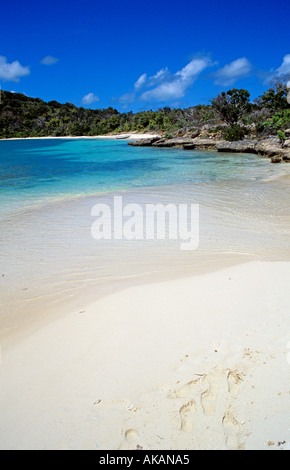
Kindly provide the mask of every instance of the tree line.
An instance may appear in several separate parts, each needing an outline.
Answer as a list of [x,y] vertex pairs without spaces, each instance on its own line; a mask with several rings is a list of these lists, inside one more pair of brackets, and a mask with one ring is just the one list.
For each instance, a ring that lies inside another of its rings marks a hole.
[[249,91],[235,88],[222,93],[216,97],[207,105],[199,105],[182,109],[166,107],[155,110],[122,113],[111,107],[104,109],[87,109],[68,103],[62,104],[56,101],[46,102],[39,98],[30,98],[23,94],[0,91],[0,138],[62,136],[88,136],[114,134],[132,132],[162,132],[170,134],[182,128],[197,128],[201,129],[205,126],[214,132],[222,129],[223,137],[229,140],[241,140],[251,128],[258,136],[275,135],[282,135],[284,130],[290,127],[290,106],[287,100],[287,82],[290,78],[285,76],[273,81],[270,88],[257,99],[251,102]]

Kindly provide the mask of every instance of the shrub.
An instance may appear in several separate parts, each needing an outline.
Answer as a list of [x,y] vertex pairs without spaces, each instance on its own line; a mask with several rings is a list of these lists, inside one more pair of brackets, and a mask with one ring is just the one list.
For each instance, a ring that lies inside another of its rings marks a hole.
[[256,130],[257,134],[262,134],[264,132],[265,128],[265,123],[263,122],[258,122],[256,125]]
[[283,147],[285,142],[287,139],[285,133],[281,132],[283,131],[278,131],[277,133],[280,143],[282,146]]
[[263,122],[257,123],[256,125],[257,133],[265,135],[272,135],[270,134],[276,135],[279,131],[283,132],[290,127],[290,109],[286,109],[278,112],[274,114],[274,115]]
[[236,125],[224,129],[222,133],[223,139],[227,141],[237,141],[242,140],[245,136],[246,133],[244,129],[241,127],[237,125]]

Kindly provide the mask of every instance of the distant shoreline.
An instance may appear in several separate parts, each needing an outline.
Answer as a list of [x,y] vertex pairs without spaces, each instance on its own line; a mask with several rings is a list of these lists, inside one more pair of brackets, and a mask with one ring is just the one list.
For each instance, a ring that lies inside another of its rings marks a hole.
[[48,140],[55,139],[113,139],[120,140],[124,139],[125,140],[140,139],[149,138],[160,137],[160,134],[137,134],[129,133],[127,134],[113,134],[107,135],[85,136],[55,136],[33,137],[24,137],[6,138],[0,139],[0,141],[7,141],[30,140],[45,140],[50,139]]

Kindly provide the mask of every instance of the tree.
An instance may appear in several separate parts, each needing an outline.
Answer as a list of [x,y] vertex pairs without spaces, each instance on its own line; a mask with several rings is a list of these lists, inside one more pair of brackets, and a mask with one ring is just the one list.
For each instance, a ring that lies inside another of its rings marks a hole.
[[257,101],[260,106],[268,108],[272,110],[272,111],[276,111],[289,108],[289,105],[287,101],[287,95],[289,91],[288,86],[287,88],[287,83],[290,79],[290,75],[286,74],[273,80],[271,83],[272,87],[261,95]]
[[250,102],[250,95],[249,91],[242,89],[239,90],[235,88],[234,89],[223,92],[214,99],[211,102],[213,109],[217,111],[223,121],[232,126],[236,124],[239,120],[245,113],[249,112],[251,107]]
[[119,117],[120,116],[114,115],[110,117],[109,122],[109,126],[111,130],[114,130],[118,128],[120,124],[120,120]]

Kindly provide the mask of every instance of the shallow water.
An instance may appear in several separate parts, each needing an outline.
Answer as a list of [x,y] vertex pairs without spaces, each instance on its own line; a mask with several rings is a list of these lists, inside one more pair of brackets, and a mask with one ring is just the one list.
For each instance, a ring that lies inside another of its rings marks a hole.
[[2,217],[5,213],[18,211],[24,207],[40,204],[46,201],[66,199],[77,196],[127,189],[156,186],[162,186],[174,184],[216,182],[236,179],[246,181],[270,178],[277,173],[277,167],[268,164],[270,160],[251,155],[232,154],[222,154],[213,152],[185,151],[178,149],[141,148],[128,146],[126,141],[94,139],[48,139],[28,140],[0,141],[0,206]]
[[[41,300],[43,305],[62,299],[77,299],[77,293],[86,288],[95,289],[95,296],[100,282],[135,277],[145,273],[172,272],[198,273],[203,266],[235,256],[242,261],[250,259],[269,260],[287,260],[290,254],[290,186],[280,182],[279,175],[290,171],[288,165],[273,165],[266,159],[251,155],[188,151],[177,149],[162,149],[129,147],[126,141],[104,140],[46,140],[0,141],[0,219],[1,223],[0,246],[0,280],[1,294],[0,317],[6,317],[27,307],[34,308],[34,300]],[[112,205],[114,195],[122,195],[124,204],[137,203],[144,208],[146,204],[200,204],[200,244],[196,251],[181,251],[179,240],[92,240],[91,227],[94,219],[91,215],[92,208],[97,202]]]

